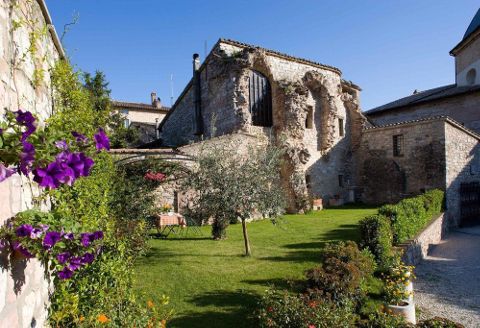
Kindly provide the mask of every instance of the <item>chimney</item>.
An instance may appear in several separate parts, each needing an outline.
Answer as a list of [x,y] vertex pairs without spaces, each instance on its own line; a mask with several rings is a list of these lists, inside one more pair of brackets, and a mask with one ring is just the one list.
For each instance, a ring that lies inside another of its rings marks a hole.
[[203,123],[201,107],[201,87],[200,70],[199,72],[200,66],[200,59],[198,54],[193,54],[193,80],[194,102],[195,111],[194,114],[194,135],[203,135]]
[[152,106],[156,107],[157,108],[161,108],[161,102],[159,97],[157,97],[157,93],[155,92],[151,92],[151,102]]

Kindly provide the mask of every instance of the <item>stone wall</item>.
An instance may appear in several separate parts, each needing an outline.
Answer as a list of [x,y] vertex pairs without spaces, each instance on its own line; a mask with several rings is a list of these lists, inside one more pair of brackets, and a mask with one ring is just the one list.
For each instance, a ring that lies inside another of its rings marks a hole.
[[450,123],[445,124],[446,158],[446,197],[447,201],[446,206],[448,211],[449,221],[451,225],[456,226],[460,223],[460,183],[467,182],[480,181],[480,144],[478,135],[468,133],[459,127]]
[[[368,117],[374,124],[379,126],[389,124],[438,116],[448,116],[463,124],[468,128],[480,133],[480,112],[478,104],[480,103],[480,92],[476,92],[463,94],[453,97],[445,98],[430,102],[407,107],[394,109],[374,114],[368,115]],[[478,73],[480,77],[480,69]]]
[[[365,120],[359,110],[359,88],[342,80],[340,72],[336,69],[318,64],[311,64],[274,53],[268,50],[228,41],[220,41],[214,48],[201,68],[201,96],[204,131],[203,138],[207,139],[213,136],[243,132],[250,134],[273,137],[286,149],[286,160],[282,171],[284,186],[290,200],[289,209],[293,211],[301,207],[300,200],[310,197],[323,198],[346,195],[355,182],[354,166],[356,153],[354,143],[358,141]],[[199,140],[193,133],[194,105],[192,82],[189,84],[162,124],[161,137],[166,145],[180,145]],[[252,126],[249,108],[249,92],[248,83],[251,70],[256,70],[268,78],[272,89],[272,103],[273,127],[264,127]],[[306,127],[305,123],[308,111],[313,112],[313,123],[311,128]],[[340,136],[340,121],[343,125],[344,136]]]
[[[43,1],[24,0],[18,1],[7,1],[0,2],[0,116],[4,114],[6,110],[15,110],[19,109],[28,110],[36,114],[43,120],[51,114],[52,110],[51,88],[49,70],[63,53],[49,16]],[[4,250],[0,255],[0,327],[43,327],[47,316],[48,296],[50,286],[44,275],[44,269],[38,261],[33,259],[27,261],[14,258]],[[4,224],[6,220],[20,211],[30,208],[32,204],[31,200],[36,191],[27,181],[16,174],[0,184],[0,224]],[[34,41],[37,50],[34,54],[29,49],[32,41],[31,36],[32,30],[40,34]],[[20,26],[14,27],[14,22],[21,22]]]
[[476,70],[477,79],[475,84],[479,84],[480,80],[480,34],[476,33],[477,35],[472,38],[474,39],[459,50],[455,57],[455,62],[456,80],[459,85],[468,85],[466,76],[468,71],[472,68]]
[[403,261],[408,265],[416,265],[422,261],[428,254],[431,247],[440,243],[447,231],[448,227],[444,212],[438,216],[432,219],[432,221],[414,238],[398,246],[404,250]]
[[[437,119],[368,129],[364,131],[362,138],[362,166],[359,171],[364,190],[363,195],[363,200],[368,203],[380,204],[385,203],[394,203],[407,196],[418,194],[426,190],[434,188],[445,189],[445,174],[446,170],[445,155],[445,120]],[[394,156],[393,149],[393,138],[397,135],[403,135],[403,156]]]

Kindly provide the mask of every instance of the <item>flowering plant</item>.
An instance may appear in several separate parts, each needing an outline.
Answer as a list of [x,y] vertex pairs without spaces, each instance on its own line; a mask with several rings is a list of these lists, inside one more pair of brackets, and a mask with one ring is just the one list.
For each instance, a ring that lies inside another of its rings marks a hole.
[[166,177],[167,176],[163,173],[158,172],[156,173],[149,171],[144,175],[144,179],[147,180],[155,181],[160,182],[164,181]]
[[1,228],[2,239],[0,245],[3,248],[9,247],[27,258],[35,257],[46,262],[50,269],[56,271],[57,277],[62,280],[71,278],[75,272],[92,263],[101,251],[101,246],[100,242],[103,238],[103,231],[76,233],[61,228],[59,229],[47,224],[38,222],[43,221],[59,222],[51,214],[30,210],[18,214],[16,218],[5,226]]
[[[27,176],[32,172],[34,181],[44,188],[55,189],[64,184],[71,185],[80,177],[89,175],[94,162],[87,154],[92,144],[87,137],[73,130],[70,136],[59,136],[46,128],[42,129],[37,128],[36,118],[28,111],[19,110],[15,112],[7,112],[5,116],[6,120],[0,123],[0,183],[16,172]],[[97,151],[104,149],[109,150],[109,140],[102,128],[93,137]]]
[[160,211],[163,213],[170,212],[172,209],[172,205],[167,203],[163,204],[160,208]]
[[388,273],[384,277],[385,281],[384,292],[386,302],[390,304],[396,305],[400,305],[408,300],[408,299],[414,293],[407,288],[410,283],[410,279],[414,279],[415,277],[413,273],[413,266],[408,266],[401,262],[399,262],[391,268]]

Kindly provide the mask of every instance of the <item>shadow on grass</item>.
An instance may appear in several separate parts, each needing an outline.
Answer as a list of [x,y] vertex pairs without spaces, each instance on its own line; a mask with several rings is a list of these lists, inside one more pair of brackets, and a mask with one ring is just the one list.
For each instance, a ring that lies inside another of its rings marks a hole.
[[289,244],[282,246],[285,248],[295,250],[290,252],[285,256],[267,257],[262,258],[262,260],[277,261],[283,262],[287,261],[302,262],[319,262],[321,259],[321,250],[326,244],[331,242],[352,240],[357,241],[359,238],[359,234],[358,225],[350,224],[346,224],[338,227],[337,229],[331,230],[319,236],[318,241],[294,243],[295,244]]
[[[238,290],[236,291],[224,291],[218,290],[199,295],[191,298],[189,302],[195,305],[201,312],[182,314],[172,319],[169,323],[169,327],[207,327],[211,328],[230,327],[255,327],[254,311],[261,296],[250,292]],[[202,308],[207,308],[204,312]]]
[[244,280],[241,282],[246,283],[253,285],[258,285],[263,286],[269,288],[281,289],[285,289],[294,292],[302,292],[306,289],[305,279],[283,278],[270,278],[268,279]]

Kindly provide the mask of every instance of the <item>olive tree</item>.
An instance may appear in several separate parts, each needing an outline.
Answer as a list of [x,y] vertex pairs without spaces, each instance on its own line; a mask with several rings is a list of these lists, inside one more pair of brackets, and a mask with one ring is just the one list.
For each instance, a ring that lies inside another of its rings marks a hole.
[[283,151],[271,143],[253,146],[245,146],[240,151],[241,145],[236,144],[232,139],[223,142],[213,143],[201,148],[197,157],[197,164],[189,178],[184,180],[184,187],[188,190],[194,190],[194,196],[190,199],[191,211],[201,213],[206,220],[212,220],[212,237],[217,240],[226,238],[226,229],[230,222],[240,221],[242,225],[245,247],[245,253],[248,257],[251,253],[247,227],[247,221],[252,218],[259,217],[274,219],[282,213],[284,208],[284,194],[280,185],[280,168]]

